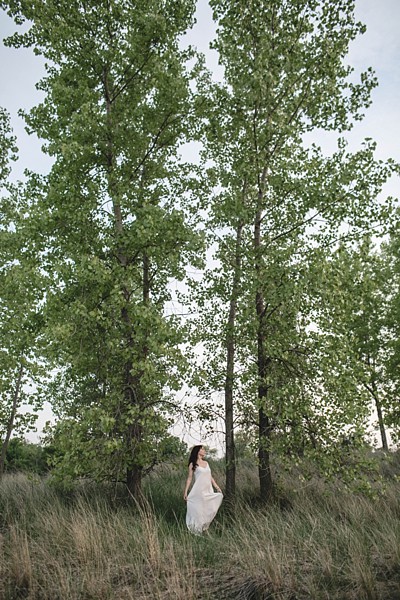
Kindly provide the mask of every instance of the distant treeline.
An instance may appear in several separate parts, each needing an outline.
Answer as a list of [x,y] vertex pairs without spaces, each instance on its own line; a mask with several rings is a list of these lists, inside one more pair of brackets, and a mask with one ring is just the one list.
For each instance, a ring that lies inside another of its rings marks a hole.
[[40,475],[46,474],[50,469],[51,458],[53,451],[52,447],[29,442],[25,440],[17,438],[11,439],[7,449],[5,465],[5,471],[11,473],[21,472],[30,473],[34,473]]
[[[40,475],[44,475],[51,471],[54,457],[60,454],[52,444],[45,444],[33,443],[21,438],[14,438],[10,440],[7,450],[5,462],[5,472],[12,473],[22,472]],[[167,435],[158,448],[158,454],[154,456],[153,465],[157,464],[159,461],[172,460],[177,457],[182,458],[186,456],[188,450],[187,445],[175,436]]]

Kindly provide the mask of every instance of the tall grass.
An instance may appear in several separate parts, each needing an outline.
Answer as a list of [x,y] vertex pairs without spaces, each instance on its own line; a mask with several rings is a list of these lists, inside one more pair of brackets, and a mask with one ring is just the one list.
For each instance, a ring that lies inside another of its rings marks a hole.
[[[266,509],[256,505],[257,479],[255,469],[245,468],[239,475],[240,501],[233,517],[223,505],[208,535],[200,538],[190,534],[184,525],[185,505],[181,496],[186,472],[172,467],[163,467],[149,476],[145,488],[148,506],[140,509],[118,489],[84,483],[67,495],[49,486],[46,481],[19,475],[7,475],[0,484],[0,599],[63,600],[88,599],[183,600],[266,599],[400,600],[400,485],[394,478],[388,485],[386,494],[373,499],[329,487],[318,480],[300,486],[296,480],[281,477],[280,490],[287,500]],[[216,466],[216,480],[224,481]]]

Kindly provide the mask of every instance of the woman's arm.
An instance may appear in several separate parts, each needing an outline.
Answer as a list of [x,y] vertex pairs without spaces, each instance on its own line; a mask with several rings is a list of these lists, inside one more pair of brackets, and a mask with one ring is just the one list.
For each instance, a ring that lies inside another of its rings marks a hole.
[[188,470],[188,475],[185,487],[185,489],[183,497],[186,502],[189,488],[192,480],[193,474],[193,466],[194,465],[190,464]]
[[212,476],[211,481],[213,486],[217,491],[218,492],[222,493],[222,490],[221,489],[216,482]]

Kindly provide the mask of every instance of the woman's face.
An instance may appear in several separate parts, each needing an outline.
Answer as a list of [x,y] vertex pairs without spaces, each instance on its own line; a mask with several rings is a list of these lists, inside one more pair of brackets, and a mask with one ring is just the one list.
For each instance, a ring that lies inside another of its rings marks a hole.
[[202,447],[201,447],[198,454],[199,458],[204,459],[205,455],[206,457],[206,452],[204,448]]

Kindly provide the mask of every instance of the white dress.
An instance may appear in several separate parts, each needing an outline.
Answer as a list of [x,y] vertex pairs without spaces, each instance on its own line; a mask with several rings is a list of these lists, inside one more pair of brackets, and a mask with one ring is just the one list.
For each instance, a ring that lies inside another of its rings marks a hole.
[[223,498],[223,493],[213,491],[211,480],[211,471],[208,463],[206,467],[197,466],[194,472],[195,482],[187,498],[187,506],[186,523],[189,530],[193,533],[200,534],[207,529],[217,513]]

